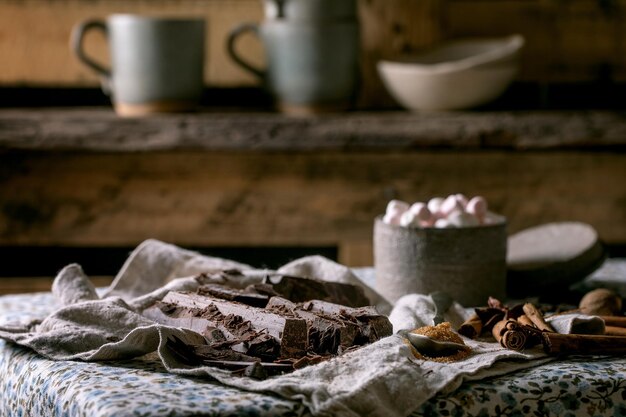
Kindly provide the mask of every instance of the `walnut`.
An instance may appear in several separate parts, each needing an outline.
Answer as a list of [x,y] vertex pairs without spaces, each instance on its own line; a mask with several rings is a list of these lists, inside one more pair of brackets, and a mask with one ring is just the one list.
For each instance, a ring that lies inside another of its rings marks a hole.
[[580,311],[585,314],[594,315],[600,315],[611,316],[620,314],[622,307],[622,300],[620,296],[611,290],[603,288],[599,288],[591,291],[584,295],[579,304]]

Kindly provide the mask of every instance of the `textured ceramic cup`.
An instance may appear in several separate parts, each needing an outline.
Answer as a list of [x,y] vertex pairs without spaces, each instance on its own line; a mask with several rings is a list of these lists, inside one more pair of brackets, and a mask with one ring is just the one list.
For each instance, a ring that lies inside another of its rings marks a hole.
[[489,296],[500,298],[505,297],[506,279],[506,252],[507,244],[506,223],[471,227],[453,228],[411,228],[385,224],[380,217],[375,220],[374,231],[374,259],[376,274],[376,290],[388,300],[394,302],[404,295],[413,293],[428,294],[439,291],[444,292],[466,307],[486,305]]
[[[267,20],[263,24],[247,23],[239,26],[232,30],[228,38],[227,49],[232,59],[242,67],[260,78],[268,90],[276,97],[279,107],[284,111],[291,113],[311,113],[327,111],[344,110],[351,106],[358,86],[359,25],[357,21],[325,22],[279,20]],[[237,38],[245,32],[251,32],[259,36],[264,46],[266,61],[266,69],[260,69],[251,64],[237,53],[235,46]]]
[[[176,112],[190,110],[197,106],[203,90],[203,72],[205,41],[205,23],[203,19],[189,18],[166,18],[124,14],[110,15],[106,20],[88,20],[80,23],[74,27],[71,42],[74,52],[81,61],[98,73],[101,77],[104,92],[111,96],[116,112],[122,116],[138,116],[158,112]],[[83,49],[83,41],[86,33],[93,29],[103,31],[108,41],[111,64],[110,69],[90,58]]]

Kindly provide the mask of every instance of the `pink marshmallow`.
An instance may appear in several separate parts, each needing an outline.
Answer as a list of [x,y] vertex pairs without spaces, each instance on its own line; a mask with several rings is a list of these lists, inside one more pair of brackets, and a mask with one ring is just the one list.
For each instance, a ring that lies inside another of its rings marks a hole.
[[468,200],[466,196],[465,195],[461,193],[458,193],[454,195],[459,203],[461,204],[464,210],[468,203]]
[[484,219],[488,209],[487,203],[484,197],[480,196],[474,196],[468,203],[466,207],[467,212],[474,215],[482,222]]
[[433,216],[438,217],[442,217],[438,214],[440,214],[441,205],[443,204],[444,200],[443,198],[439,197],[434,197],[429,200],[427,204],[427,207]]
[[441,206],[440,211],[443,215],[443,217],[447,217],[451,213],[456,210],[462,211],[466,210],[464,208],[455,195],[449,195],[444,201]]
[[409,204],[403,201],[394,199],[394,200],[389,201],[386,208],[386,213],[389,214],[401,214],[408,210],[410,206],[409,205]]
[[390,225],[395,225],[399,226],[400,225],[400,221],[402,214],[400,213],[388,213],[383,216],[383,222]]
[[400,218],[400,226],[407,227],[415,227],[419,226],[419,221],[416,216],[411,210],[408,210],[402,214]]
[[454,211],[449,215],[447,219],[449,223],[457,227],[465,227],[478,226],[480,223],[478,219],[473,215],[467,212],[463,211]]
[[414,214],[416,219],[420,222],[430,222],[432,217],[432,213],[424,203],[420,202],[415,202],[409,209],[410,212]]

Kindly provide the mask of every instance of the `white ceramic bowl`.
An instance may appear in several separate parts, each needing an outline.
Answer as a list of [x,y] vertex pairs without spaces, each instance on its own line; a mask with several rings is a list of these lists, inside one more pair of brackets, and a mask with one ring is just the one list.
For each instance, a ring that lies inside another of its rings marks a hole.
[[487,103],[503,93],[517,74],[519,53],[524,44],[524,38],[518,35],[497,39],[470,39],[450,42],[421,55],[399,61],[379,61],[378,70],[382,80],[390,94],[404,107],[413,110],[451,110],[471,108]]

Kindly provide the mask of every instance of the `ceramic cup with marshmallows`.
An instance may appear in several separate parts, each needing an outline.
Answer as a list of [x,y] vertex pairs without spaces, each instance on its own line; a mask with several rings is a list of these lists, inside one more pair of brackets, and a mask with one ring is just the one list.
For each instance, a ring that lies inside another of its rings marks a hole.
[[443,290],[464,306],[484,305],[489,296],[504,297],[506,281],[506,218],[488,210],[487,200],[480,196],[468,198],[461,194],[454,194],[444,198],[436,197],[424,202],[408,203],[398,200],[389,201],[384,215],[377,218],[374,227],[374,256],[376,272],[376,290],[393,303],[404,295],[414,293],[427,294]]

